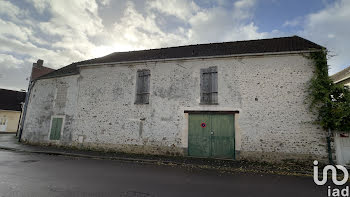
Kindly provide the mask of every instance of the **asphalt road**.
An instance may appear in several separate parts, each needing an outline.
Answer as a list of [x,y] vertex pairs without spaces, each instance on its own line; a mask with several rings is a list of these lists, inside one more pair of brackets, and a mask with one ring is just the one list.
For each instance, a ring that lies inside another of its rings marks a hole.
[[208,196],[229,196],[233,197],[237,196],[241,197],[258,196],[282,196],[286,197],[291,196],[296,197],[306,196],[310,197],[315,196],[327,196],[326,187],[322,187],[316,186],[311,177],[301,177],[237,173],[231,174],[195,169],[184,168],[176,166],[164,166],[105,160],[89,159],[47,155],[22,153],[0,150],[0,196],[12,197],[23,196],[27,197],[70,196],[135,196],[139,197],[168,196],[199,196],[203,197]]

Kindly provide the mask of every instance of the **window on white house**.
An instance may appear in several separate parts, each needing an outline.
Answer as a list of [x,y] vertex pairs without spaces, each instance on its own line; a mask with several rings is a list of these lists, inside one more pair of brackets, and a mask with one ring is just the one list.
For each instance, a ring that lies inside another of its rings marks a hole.
[[6,125],[6,117],[0,117],[0,125]]
[[136,92],[136,97],[135,104],[147,104],[149,103],[150,87],[150,70],[147,69],[137,70]]
[[210,67],[205,69],[201,69],[200,72],[200,90],[201,98],[200,100],[201,104],[217,104],[218,102],[218,75],[217,68],[216,66],[214,67]]

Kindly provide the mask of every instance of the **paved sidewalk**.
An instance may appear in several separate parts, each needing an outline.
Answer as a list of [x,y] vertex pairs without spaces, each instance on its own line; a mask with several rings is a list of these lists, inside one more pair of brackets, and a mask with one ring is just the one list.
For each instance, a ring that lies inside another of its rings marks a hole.
[[76,150],[68,149],[52,146],[41,146],[31,145],[23,143],[18,142],[18,138],[13,134],[0,134],[0,149],[8,150],[12,151],[23,152],[43,154],[57,155],[70,156],[90,158],[107,159],[121,160],[130,161],[137,161],[150,162],[154,163],[159,161],[158,160],[143,158],[121,157],[117,157],[116,153],[111,153],[94,151],[80,150]]
[[120,161],[144,163],[150,163],[160,165],[167,165],[180,166],[213,170],[217,170],[227,172],[241,172],[260,173],[284,175],[307,176],[313,176],[313,164],[301,164],[292,162],[281,164],[272,164],[260,162],[240,161],[196,158],[186,157],[161,156],[133,154],[114,152],[108,152],[84,150],[70,149],[63,148],[52,146],[38,146],[19,143],[18,140],[14,134],[0,134],[0,149],[21,152],[55,155],[100,159],[118,160]]

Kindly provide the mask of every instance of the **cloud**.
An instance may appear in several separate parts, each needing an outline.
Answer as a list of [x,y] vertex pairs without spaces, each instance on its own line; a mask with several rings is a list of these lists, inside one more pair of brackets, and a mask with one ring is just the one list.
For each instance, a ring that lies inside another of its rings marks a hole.
[[[31,66],[33,62],[40,58],[45,60],[45,65],[54,68],[59,68],[72,62],[92,58],[91,50],[97,46],[89,39],[104,30],[101,20],[98,15],[98,7],[96,2],[86,0],[69,1],[55,0],[51,1],[37,0],[28,0],[39,14],[49,13],[49,20],[35,17],[33,12],[28,13],[29,9],[21,9],[15,5],[8,1],[0,1],[0,72],[2,76],[0,80],[1,87],[21,88],[25,88],[27,84],[25,80],[30,74]],[[16,77],[18,82],[12,80],[15,75],[17,73]],[[14,60],[18,60],[15,65]],[[12,59],[12,63],[8,62]],[[22,59],[22,62],[17,62]]]
[[109,5],[111,0],[101,0],[101,2],[100,0],[101,4],[105,6]]
[[32,4],[36,9],[39,13],[43,13],[45,9],[49,7],[49,2],[45,0],[25,0],[28,2]]
[[332,74],[340,70],[346,66],[349,66],[350,56],[349,58],[350,44],[350,38],[349,40],[350,30],[349,22],[350,16],[350,1],[346,0],[336,0],[334,4],[328,6],[324,9],[318,12],[310,14],[306,17],[304,28],[300,33],[307,38],[324,46],[332,52],[330,53],[336,56],[330,58],[328,62],[330,65],[330,73]]
[[295,19],[285,21],[283,25],[285,27],[294,27],[298,26],[302,24],[303,18],[301,17],[296,17],[298,18],[293,18]]
[[[230,1],[220,1],[210,7],[199,7],[194,1],[184,0],[167,2],[169,1],[159,0],[157,1],[149,1],[147,5],[150,11],[157,11],[161,13],[181,19],[184,27],[179,28],[180,33],[185,31],[186,35],[184,38],[186,43],[195,43],[212,42],[227,41],[247,39],[254,39],[266,37],[268,33],[259,33],[258,28],[254,23],[249,21],[253,16],[253,10],[256,4],[256,0],[239,0],[230,5]],[[164,16],[155,14],[155,21]]]
[[[49,21],[39,22],[36,28],[42,34],[46,35],[47,39],[51,46],[50,52],[45,61],[50,65],[55,68],[71,63],[73,61],[77,61],[85,59],[92,58],[91,51],[97,46],[89,39],[104,30],[101,19],[98,14],[98,5],[95,1],[83,0],[71,1],[57,0],[47,1],[39,0],[34,0],[35,7],[42,11],[41,9],[46,9],[52,16]],[[51,40],[49,38],[57,38]]]
[[17,59],[17,58],[11,55],[5,54],[0,54],[0,61],[1,69],[0,76],[1,88],[12,89],[17,90],[22,89],[26,89],[26,86],[28,83],[26,79],[29,75],[29,67],[24,66],[26,65],[24,64],[29,63],[21,59]]
[[253,16],[251,9],[253,9],[253,1],[243,1],[243,0],[235,3],[233,7],[233,11],[224,7],[215,7],[209,8],[197,13],[194,17],[189,20],[189,24],[191,25],[191,37],[190,39],[196,42],[208,42],[229,41],[251,39],[263,38],[267,36],[267,33],[263,33],[258,32],[258,27],[254,23],[247,20]]
[[15,24],[11,22],[7,22],[3,20],[0,19],[0,35],[4,35],[8,36],[13,37],[20,40],[28,40],[28,38],[32,33],[30,29],[26,27],[22,27]]
[[7,68],[19,68],[19,65],[24,63],[24,61],[19,59],[17,59],[14,57],[10,55],[4,54],[0,54],[0,65],[2,65]]
[[122,51],[149,48],[155,48],[165,46],[173,45],[177,45],[187,42],[186,33],[182,30],[179,29],[178,31],[170,33],[165,32],[161,29],[157,23],[157,19],[155,15],[151,13],[145,16],[138,12],[135,8],[133,3],[129,2],[126,8],[123,16],[119,22],[115,23],[112,34],[112,38],[116,44],[116,47]]
[[[1,86],[24,88],[28,84],[25,80],[29,75],[32,63],[39,59],[44,59],[45,65],[54,68],[58,68],[73,62],[102,56],[117,51],[125,51],[200,43],[262,38],[266,37],[270,34],[266,32],[260,32],[258,28],[252,21],[256,4],[256,0],[240,0],[233,2],[226,0],[222,0],[207,2],[204,7],[191,0],[168,1],[162,0],[148,0],[144,2],[136,1],[127,1],[118,18],[109,19],[108,26],[104,26],[106,18],[101,18],[101,13],[115,2],[108,0],[99,1],[87,0],[25,0],[30,3],[26,8],[16,6],[15,2],[3,0],[0,4],[0,63],[0,73],[9,73],[0,78]],[[9,77],[14,77],[16,72],[21,83],[12,81]],[[5,64],[13,66],[4,66]]]
[[20,9],[16,6],[15,6],[9,2],[7,1],[0,1],[0,15],[6,15],[12,18],[12,19],[16,18],[16,14],[17,16],[20,12]]
[[240,19],[240,20],[249,18],[253,16],[252,14],[252,10],[254,7],[256,3],[256,1],[254,0],[239,0],[234,3],[234,10],[233,8],[234,18],[236,19]]
[[185,20],[186,20],[194,16],[200,9],[198,5],[195,2],[187,0],[170,1],[166,0],[155,0],[151,1],[148,1],[147,4],[148,8],[151,9],[157,10],[162,13],[175,16],[180,19]]

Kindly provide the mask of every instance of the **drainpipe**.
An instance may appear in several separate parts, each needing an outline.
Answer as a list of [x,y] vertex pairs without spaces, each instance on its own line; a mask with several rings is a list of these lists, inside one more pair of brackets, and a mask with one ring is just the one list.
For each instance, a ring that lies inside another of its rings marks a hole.
[[18,124],[17,127],[16,137],[18,137],[18,135],[20,127],[22,121],[22,117],[24,104],[23,102],[21,105],[21,111]]
[[331,142],[331,137],[332,133],[330,128],[328,128],[327,141],[328,158],[330,164],[333,165],[334,165],[334,163],[332,157]]
[[19,132],[19,137],[18,142],[21,142],[21,139],[23,131],[24,124],[26,116],[27,109],[29,101],[30,94],[33,86],[34,86],[35,82],[36,81],[34,81],[30,83],[28,89],[26,96],[24,105],[23,109],[23,113],[22,117],[21,126]]

